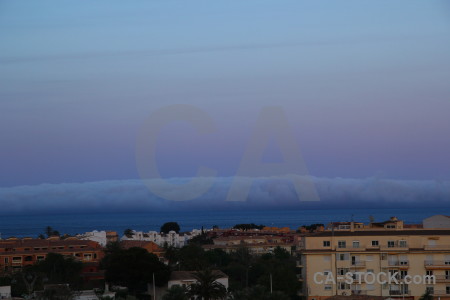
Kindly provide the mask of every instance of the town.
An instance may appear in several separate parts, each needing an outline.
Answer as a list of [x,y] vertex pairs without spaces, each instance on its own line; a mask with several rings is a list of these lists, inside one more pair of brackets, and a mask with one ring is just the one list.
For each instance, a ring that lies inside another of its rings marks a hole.
[[164,300],[187,299],[233,299],[237,300],[266,299],[280,300],[287,299],[323,300],[368,299],[403,299],[413,300],[450,299],[450,216],[436,215],[423,220],[421,224],[407,224],[395,217],[378,223],[372,219],[367,223],[353,221],[303,225],[296,229],[272,227],[254,224],[237,224],[232,228],[195,229],[190,232],[180,232],[180,226],[175,221],[162,224],[160,232],[153,231],[145,232],[127,229],[122,233],[111,231],[94,231],[72,236],[61,234],[50,226],[39,237],[11,238],[0,239],[0,299],[75,299],[83,300],[106,299],[160,299]]

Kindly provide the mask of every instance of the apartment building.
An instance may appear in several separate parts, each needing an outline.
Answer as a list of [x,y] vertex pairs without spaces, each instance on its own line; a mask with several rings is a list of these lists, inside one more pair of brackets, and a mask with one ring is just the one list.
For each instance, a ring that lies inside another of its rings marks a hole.
[[20,269],[25,266],[32,265],[40,260],[44,260],[48,253],[58,253],[67,256],[71,256],[90,267],[84,271],[93,273],[98,272],[98,264],[103,256],[103,248],[97,242],[89,241],[83,241],[76,238],[69,238],[62,240],[58,238],[41,239],[23,238],[25,239],[12,238],[5,240],[0,240],[0,273],[7,272],[13,272]]
[[175,231],[171,231],[167,234],[159,233],[155,231],[144,232],[140,231],[134,231],[133,229],[133,234],[130,236],[126,236],[124,235],[121,239],[121,241],[131,240],[142,241],[148,241],[153,242],[162,247],[166,244],[169,246],[177,247],[180,248],[188,244],[189,240],[201,234],[202,230],[195,229],[190,232],[182,233],[176,233]]
[[299,277],[303,278],[303,294],[310,300],[321,300],[336,296],[365,295],[370,296],[382,296],[386,299],[418,299],[428,290],[437,299],[443,300],[450,299],[450,229],[418,229],[413,226],[405,226],[402,221],[393,218],[385,222],[366,225],[359,223],[338,224],[325,231],[303,236],[301,243],[301,261],[298,265],[302,270]]
[[290,253],[295,249],[296,244],[295,239],[293,235],[288,237],[284,236],[279,236],[265,235],[253,236],[244,235],[240,236],[233,236],[219,237],[212,240],[214,244],[210,245],[203,245],[202,247],[206,250],[217,249],[221,249],[228,253],[235,251],[240,248],[243,247],[247,248],[251,253],[258,255],[260,254],[271,253],[273,252],[275,248],[279,247],[284,249]]

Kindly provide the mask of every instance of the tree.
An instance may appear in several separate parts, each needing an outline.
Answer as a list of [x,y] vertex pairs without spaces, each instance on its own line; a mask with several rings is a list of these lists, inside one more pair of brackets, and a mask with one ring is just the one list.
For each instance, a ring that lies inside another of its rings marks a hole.
[[124,230],[124,235],[128,238],[132,238],[134,235],[134,231],[131,229],[129,228]]
[[196,272],[193,275],[197,282],[197,283],[191,285],[189,289],[189,295],[195,297],[200,297],[200,299],[208,300],[215,299],[221,299],[227,296],[227,291],[224,285],[218,282],[217,283],[217,279],[221,278],[220,274],[214,272],[210,269],[204,269],[204,270]]
[[47,226],[45,230],[45,232],[47,236],[47,237],[56,236],[60,236],[60,235],[59,231],[55,230],[50,226]]
[[160,229],[160,232],[167,234],[168,233],[171,231],[176,231],[174,232],[179,233],[180,231],[180,227],[178,223],[174,222],[168,222],[164,224],[163,224]]
[[208,266],[207,260],[205,256],[205,251],[201,246],[194,244],[190,244],[185,246],[180,249],[178,253],[178,257],[181,269],[190,271],[195,270],[200,270]]
[[421,296],[419,300],[433,300],[433,296],[431,294],[429,289],[426,289],[425,293]]
[[245,231],[253,229],[257,229],[261,230],[266,226],[264,225],[257,225],[253,223],[249,223],[251,224],[237,224],[232,228]]
[[163,296],[163,300],[189,300],[189,296],[187,295],[188,291],[186,288],[178,285],[175,285],[168,289],[166,294]]
[[202,245],[213,244],[213,240],[206,234],[208,233],[203,233],[194,237],[189,240],[189,244],[195,244]]
[[55,253],[49,253],[43,261],[38,261],[35,265],[31,267],[31,271],[37,274],[42,274],[42,277],[45,277],[48,284],[69,284],[73,287],[79,287],[82,282],[81,274],[82,268],[82,263],[76,260],[72,257],[64,257],[63,255]]
[[161,262],[157,256],[142,248],[135,247],[126,250],[120,249],[106,255],[102,261],[101,265],[105,270],[105,277],[106,281],[116,285],[127,287],[131,293],[136,294],[145,291],[147,288],[147,284],[152,282],[153,278],[153,274],[155,274],[155,281],[157,286],[162,286],[167,284],[170,275],[169,268]]

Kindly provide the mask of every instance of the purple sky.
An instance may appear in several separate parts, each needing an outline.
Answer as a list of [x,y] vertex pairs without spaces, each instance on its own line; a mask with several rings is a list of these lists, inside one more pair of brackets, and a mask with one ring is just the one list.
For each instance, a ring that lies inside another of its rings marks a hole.
[[450,176],[450,6],[444,1],[349,1],[343,2],[256,1],[159,1],[128,3],[121,1],[99,1],[94,3],[66,1],[0,1],[0,187],[49,183],[65,183],[138,178],[135,161],[136,134],[147,116],[155,110],[169,104],[181,103],[194,105],[208,113],[218,128],[216,135],[200,136],[193,127],[183,123],[170,125],[163,133],[158,149],[158,164],[164,177],[194,177],[199,164],[216,169],[221,177],[235,175],[256,119],[262,107],[269,105],[281,105],[293,127],[305,161],[312,175],[318,177],[368,178],[374,176],[393,179],[448,180]]

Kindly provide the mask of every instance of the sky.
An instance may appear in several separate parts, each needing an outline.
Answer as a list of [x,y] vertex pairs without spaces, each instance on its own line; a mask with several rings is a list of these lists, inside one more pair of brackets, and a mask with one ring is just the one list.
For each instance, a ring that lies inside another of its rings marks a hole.
[[[442,182],[444,191],[439,200],[446,198],[450,176],[450,83],[450,4],[445,1],[223,1],[80,1],[20,1],[0,0],[0,201],[25,202],[23,192],[34,201],[50,198],[45,193],[41,195],[42,186],[52,186],[51,195],[67,184],[84,184],[81,189],[87,192],[94,182],[126,183],[139,178],[136,163],[136,142],[139,131],[149,116],[169,105],[182,104],[194,106],[210,117],[216,129],[212,134],[202,134],[188,122],[176,121],[164,127],[159,136],[156,154],[160,175],[169,180],[194,177],[200,165],[211,168],[225,181],[236,175],[260,113],[266,106],[280,106],[285,113],[309,172],[315,178],[348,180],[362,184],[373,178],[407,182],[406,186],[417,183]],[[78,199],[79,192],[72,191],[58,194],[62,198]],[[277,156],[276,146],[267,150],[269,159]],[[418,199],[422,197],[412,190],[408,190]]]

